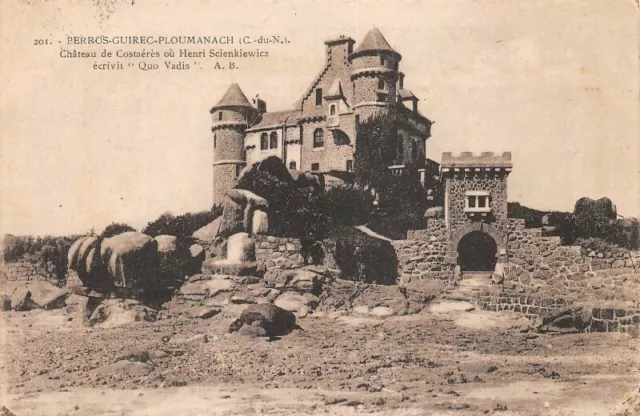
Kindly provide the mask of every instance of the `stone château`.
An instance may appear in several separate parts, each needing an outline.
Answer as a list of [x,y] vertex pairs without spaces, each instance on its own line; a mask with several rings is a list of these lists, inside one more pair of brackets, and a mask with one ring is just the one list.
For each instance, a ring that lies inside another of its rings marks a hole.
[[272,156],[280,158],[289,169],[322,173],[332,171],[353,171],[357,126],[373,116],[383,115],[394,109],[403,122],[397,124],[397,135],[393,138],[395,145],[395,163],[389,168],[399,170],[409,163],[420,168],[426,164],[425,144],[430,135],[431,121],[419,112],[418,99],[404,84],[404,76],[399,67],[402,56],[392,48],[378,28],[372,28],[354,50],[355,40],[344,36],[326,41],[326,62],[321,70],[291,110],[267,112],[266,102],[257,98],[251,103],[238,85],[232,84],[219,102],[211,108],[213,144],[213,204],[221,203],[226,192],[234,186],[241,170],[247,165]]

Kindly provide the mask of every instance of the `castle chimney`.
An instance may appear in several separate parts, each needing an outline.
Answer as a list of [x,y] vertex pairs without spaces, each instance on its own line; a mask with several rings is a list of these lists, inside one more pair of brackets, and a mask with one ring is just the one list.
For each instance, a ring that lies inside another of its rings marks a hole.
[[399,73],[398,74],[398,90],[404,89],[404,78],[405,74],[401,72]]

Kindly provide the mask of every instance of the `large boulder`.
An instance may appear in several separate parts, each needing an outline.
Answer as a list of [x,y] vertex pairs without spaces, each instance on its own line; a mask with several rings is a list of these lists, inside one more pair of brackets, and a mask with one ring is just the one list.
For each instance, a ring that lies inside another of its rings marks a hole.
[[172,253],[176,252],[177,248],[177,237],[170,235],[159,235],[153,238],[155,239],[158,245],[158,253]]
[[425,218],[444,218],[444,208],[440,206],[436,207],[432,207],[427,209],[424,215]]
[[268,205],[267,200],[247,190],[241,189],[233,189],[228,191],[224,199],[222,219],[217,233],[215,237],[220,237],[224,238],[240,232],[252,233],[253,225],[254,211],[259,210],[266,212]]
[[223,218],[222,216],[218,217],[210,223],[206,225],[195,231],[192,235],[195,239],[208,242],[214,240],[218,233],[219,228]]
[[578,332],[583,332],[590,326],[592,317],[592,312],[591,308],[575,307],[571,307],[561,309],[553,310],[543,316],[538,330],[542,332],[559,332],[563,333]]
[[130,231],[103,240],[100,249],[100,256],[106,268],[109,281],[114,286],[122,288],[144,288],[149,286],[157,270],[158,258],[158,242],[149,236],[138,232]]
[[96,254],[100,252],[100,240],[94,236],[83,236],[74,242],[71,246],[68,252],[68,269],[76,272],[79,279],[86,285],[94,283],[92,280],[98,278],[100,274],[99,270],[102,266],[100,257]]
[[268,220],[268,216],[266,212],[261,210],[255,210],[253,214],[251,234],[253,235],[258,234],[266,235],[269,229]]
[[283,270],[275,269],[269,270],[265,273],[264,278],[266,284],[277,289],[286,290],[290,290],[302,293],[310,293],[317,296],[322,292],[322,288],[325,278],[325,274],[306,268],[301,269]]
[[239,318],[234,321],[230,326],[229,332],[234,332],[238,331],[244,326],[251,326],[263,328],[265,336],[274,336],[285,335],[292,331],[296,326],[296,320],[295,315],[291,312],[269,303],[251,305],[244,309]]
[[257,264],[255,252],[255,241],[246,233],[242,232],[230,236],[226,245],[226,256],[222,259],[216,257],[205,261],[202,266],[203,273],[216,274],[238,275],[240,276],[255,275],[257,270]]
[[125,325],[129,325],[139,321],[154,321],[157,315],[157,311],[144,306],[138,302],[130,299],[125,300],[109,299],[101,303],[97,307],[93,312],[88,320],[88,325],[104,328],[110,328]]

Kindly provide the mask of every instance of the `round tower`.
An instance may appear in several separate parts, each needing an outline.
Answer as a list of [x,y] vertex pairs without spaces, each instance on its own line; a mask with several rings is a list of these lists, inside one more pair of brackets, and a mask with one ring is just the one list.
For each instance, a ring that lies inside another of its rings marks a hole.
[[396,101],[399,62],[402,56],[392,48],[382,34],[377,28],[373,28],[366,35],[355,51],[348,56],[351,69],[351,79],[354,85],[354,111],[360,123],[375,115],[388,112],[393,106]]
[[234,187],[239,173],[246,164],[244,139],[246,130],[250,122],[255,118],[257,111],[250,103],[238,85],[234,82],[229,88],[222,98],[210,111],[212,118],[213,150],[213,205],[221,204],[227,191]]

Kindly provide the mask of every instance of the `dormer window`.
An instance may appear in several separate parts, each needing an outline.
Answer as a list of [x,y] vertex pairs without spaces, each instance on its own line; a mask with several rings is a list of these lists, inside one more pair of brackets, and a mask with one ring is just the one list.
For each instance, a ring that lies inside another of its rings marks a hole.
[[490,193],[487,191],[468,191],[465,195],[465,212],[473,214],[476,213],[486,214],[491,212],[490,203]]

